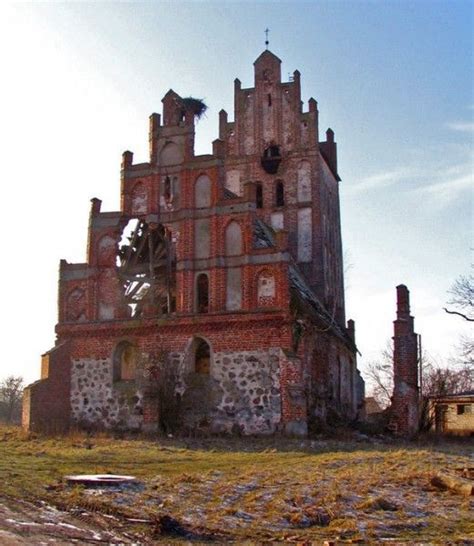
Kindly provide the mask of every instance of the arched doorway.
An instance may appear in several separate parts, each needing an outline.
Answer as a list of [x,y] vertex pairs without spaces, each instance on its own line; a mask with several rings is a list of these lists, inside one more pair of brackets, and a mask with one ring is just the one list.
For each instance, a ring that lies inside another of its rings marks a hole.
[[134,345],[127,341],[121,341],[115,349],[113,357],[113,382],[124,381],[130,381],[135,380],[136,364],[137,358],[136,349]]
[[204,374],[209,375],[210,371],[211,351],[209,344],[205,340],[197,338],[196,345],[194,357],[194,371],[199,374]]

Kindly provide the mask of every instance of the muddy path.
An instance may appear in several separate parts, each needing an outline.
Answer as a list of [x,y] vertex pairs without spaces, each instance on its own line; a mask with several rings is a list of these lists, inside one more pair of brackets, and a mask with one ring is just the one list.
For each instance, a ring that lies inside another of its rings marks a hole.
[[88,512],[81,510],[70,512],[61,511],[43,502],[36,504],[21,500],[6,499],[0,497],[0,545],[5,546],[15,546],[21,544],[34,544],[35,546],[52,544],[57,545],[84,544],[130,544],[145,543],[142,537],[134,536],[125,530],[124,523],[113,516]]

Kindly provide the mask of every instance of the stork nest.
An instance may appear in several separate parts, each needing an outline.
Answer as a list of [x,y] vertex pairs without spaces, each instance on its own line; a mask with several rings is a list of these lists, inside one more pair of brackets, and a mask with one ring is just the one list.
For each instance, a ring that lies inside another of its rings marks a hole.
[[200,99],[192,97],[187,97],[182,99],[183,105],[185,109],[191,111],[195,117],[199,120],[204,115],[208,108],[203,99]]

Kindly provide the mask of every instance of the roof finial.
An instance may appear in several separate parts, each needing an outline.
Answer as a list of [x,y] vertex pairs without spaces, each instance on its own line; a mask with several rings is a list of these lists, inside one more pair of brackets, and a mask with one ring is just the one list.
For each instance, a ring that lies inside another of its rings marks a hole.
[[265,42],[266,50],[268,50],[269,41],[268,38],[268,34],[270,30],[267,27],[265,30],[266,39]]

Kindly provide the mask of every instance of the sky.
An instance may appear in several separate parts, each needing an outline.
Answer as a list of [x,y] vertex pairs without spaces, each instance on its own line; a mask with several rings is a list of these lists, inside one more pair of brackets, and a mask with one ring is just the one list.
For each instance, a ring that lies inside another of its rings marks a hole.
[[396,284],[409,286],[416,330],[422,335],[424,349],[440,366],[450,363],[460,334],[467,329],[460,319],[443,313],[450,287],[458,275],[469,274],[473,244],[473,3],[460,1],[336,1],[248,2],[13,3],[0,5],[0,59],[3,83],[0,87],[0,145],[2,160],[1,231],[4,237],[0,274],[5,312],[2,323],[3,355],[0,379],[11,374],[22,375],[27,383],[40,378],[40,355],[54,346],[59,259],[84,262],[90,198],[102,198],[104,211],[119,209],[120,165],[122,151],[133,150],[135,163],[148,160],[148,115],[161,111],[161,100],[170,87],[183,96],[203,97],[210,109],[197,126],[196,154],[211,153],[211,142],[218,136],[218,110],[224,108],[233,120],[233,81],[237,76],[245,87],[253,86],[253,63],[265,47],[265,28],[269,28],[270,49],[281,59],[284,80],[297,68],[302,74],[302,100],[314,97],[319,104],[321,140],[327,127],[334,129],[338,145],[343,243],[345,255],[347,317],[355,319],[362,374],[369,361],[376,360],[392,335]]

